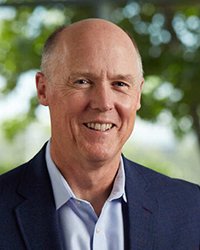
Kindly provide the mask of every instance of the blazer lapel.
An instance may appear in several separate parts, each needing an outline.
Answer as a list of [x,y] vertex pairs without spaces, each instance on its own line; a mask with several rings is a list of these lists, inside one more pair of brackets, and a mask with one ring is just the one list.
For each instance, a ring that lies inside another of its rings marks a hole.
[[127,203],[123,205],[124,214],[125,220],[125,227],[129,228],[124,231],[128,231],[127,248],[129,250],[142,250],[146,249],[151,250],[153,249],[154,237],[155,233],[154,232],[155,217],[157,208],[157,203],[153,195],[149,190],[148,184],[143,177],[141,173],[139,173],[133,163],[125,159],[124,160],[125,164],[126,182],[126,189]]
[[19,194],[24,197],[24,201],[16,209],[16,215],[18,224],[27,249],[36,250],[44,249],[53,250],[58,250],[62,249],[60,236],[59,229],[58,216],[55,208],[52,190],[47,170],[44,156],[45,154],[45,148],[26,166],[25,172],[18,189]]

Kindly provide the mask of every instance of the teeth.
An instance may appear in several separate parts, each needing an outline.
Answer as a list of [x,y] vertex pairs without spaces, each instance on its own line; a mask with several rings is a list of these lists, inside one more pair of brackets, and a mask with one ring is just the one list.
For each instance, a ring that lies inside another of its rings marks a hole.
[[96,123],[87,123],[86,126],[92,129],[99,131],[104,131],[108,130],[112,128],[112,124],[109,123],[109,124],[102,123],[104,124]]
[[96,123],[94,128],[96,129],[94,130],[101,130],[101,125],[98,123]]

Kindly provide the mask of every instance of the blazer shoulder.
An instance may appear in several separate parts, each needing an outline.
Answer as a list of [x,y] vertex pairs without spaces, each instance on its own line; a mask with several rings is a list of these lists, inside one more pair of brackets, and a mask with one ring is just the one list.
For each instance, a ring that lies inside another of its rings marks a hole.
[[5,190],[11,190],[15,189],[18,184],[20,181],[22,177],[26,167],[27,167],[28,163],[25,163],[21,165],[1,175],[0,176],[0,191],[1,195]]
[[40,165],[44,165],[45,159],[45,144],[42,149],[30,160],[23,164],[1,175],[0,176],[0,193],[2,194],[3,191],[8,192],[9,190],[11,191],[15,189],[22,180],[27,173],[29,173],[29,175],[31,178],[33,174],[35,177],[35,173],[37,172],[36,166]]
[[[146,187],[152,191],[158,197],[166,197],[164,198],[170,197],[176,200],[176,197],[184,202],[186,197],[188,201],[193,203],[198,204],[200,210],[200,186],[196,184],[183,180],[169,177],[139,164],[124,158],[125,166],[125,172],[132,172],[141,178],[146,183]],[[130,173],[126,175],[131,177]]]

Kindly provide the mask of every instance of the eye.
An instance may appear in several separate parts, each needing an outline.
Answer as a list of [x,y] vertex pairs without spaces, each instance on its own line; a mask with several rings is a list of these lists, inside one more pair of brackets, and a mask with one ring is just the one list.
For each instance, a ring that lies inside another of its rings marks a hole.
[[81,79],[77,79],[73,81],[73,84],[75,88],[81,88],[82,89],[83,88],[87,88],[91,86],[92,82],[88,79],[80,78]]
[[123,88],[121,87],[129,87],[129,85],[127,83],[119,81],[116,82],[114,82],[113,85],[114,86]]
[[75,84],[85,85],[86,84],[90,84],[90,81],[86,79],[79,79],[75,81]]

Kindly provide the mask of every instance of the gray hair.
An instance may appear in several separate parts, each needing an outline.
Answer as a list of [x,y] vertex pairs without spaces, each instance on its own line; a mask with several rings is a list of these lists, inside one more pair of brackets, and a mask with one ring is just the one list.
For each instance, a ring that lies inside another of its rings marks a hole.
[[[66,28],[66,26],[62,26],[58,28],[47,38],[47,39],[44,45],[42,53],[41,64],[41,71],[48,76],[50,73],[49,71],[53,69],[53,64],[52,66],[53,62],[55,67],[55,60],[52,60],[52,57],[56,57],[54,58],[61,56],[57,50],[56,51],[56,47],[60,33]],[[60,57],[59,59],[61,59]],[[58,53],[55,53],[56,52]]]

